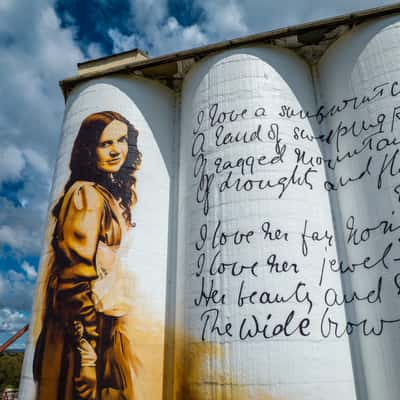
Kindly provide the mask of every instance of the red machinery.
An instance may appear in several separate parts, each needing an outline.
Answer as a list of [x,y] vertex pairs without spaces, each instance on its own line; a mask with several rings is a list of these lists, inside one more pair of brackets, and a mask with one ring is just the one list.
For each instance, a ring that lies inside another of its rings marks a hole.
[[24,327],[19,330],[10,338],[4,343],[0,346],[0,354],[4,352],[7,348],[19,338],[28,330],[29,326],[30,325],[25,325]]

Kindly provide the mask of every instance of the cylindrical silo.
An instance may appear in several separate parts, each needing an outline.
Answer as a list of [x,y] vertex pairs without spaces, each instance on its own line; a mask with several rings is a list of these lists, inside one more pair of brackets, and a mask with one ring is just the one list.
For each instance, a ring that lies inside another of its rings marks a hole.
[[[322,276],[324,260],[337,257],[329,198],[323,186],[325,175],[320,147],[314,136],[316,127],[306,118],[290,118],[286,110],[315,110],[315,99],[312,79],[308,65],[290,51],[259,46],[221,52],[202,61],[191,70],[184,82],[181,101],[181,144],[179,192],[178,288],[182,288],[177,303],[179,321],[176,338],[180,345],[181,399],[258,399],[355,399],[355,394],[348,337],[324,339],[319,331],[325,307],[323,297],[327,287],[341,293],[340,274]],[[338,308],[335,313],[336,320],[345,321],[344,308]]]
[[[398,374],[400,362],[398,323],[400,317],[398,292],[399,252],[398,227],[400,223],[398,180],[399,110],[400,32],[399,20],[397,16],[364,24],[346,34],[331,47],[321,60],[317,79],[320,85],[320,99],[326,110],[337,109],[332,115],[328,115],[321,124],[321,144],[327,151],[329,183],[337,225],[338,246],[344,266],[342,277],[346,293],[354,298],[348,305],[348,319],[357,388],[360,399],[379,400],[397,400],[400,389]],[[368,299],[364,299],[371,291],[375,293]]]
[[162,399],[165,338],[166,284],[171,230],[169,226],[173,188],[173,175],[176,167],[174,126],[174,97],[172,91],[150,80],[115,76],[90,81],[76,86],[68,98],[52,191],[48,231],[44,243],[38,288],[24,364],[19,399],[127,398],[132,399]]

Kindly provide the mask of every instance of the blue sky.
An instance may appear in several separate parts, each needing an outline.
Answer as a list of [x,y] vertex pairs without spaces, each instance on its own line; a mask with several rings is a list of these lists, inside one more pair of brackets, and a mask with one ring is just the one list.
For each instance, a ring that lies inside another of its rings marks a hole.
[[[64,101],[58,85],[59,80],[76,74],[76,63],[138,47],[154,56],[219,41],[373,7],[392,4],[396,1],[372,0],[193,0],[170,1],[164,0],[87,0],[0,0],[0,51],[2,55],[0,66],[0,257],[0,344],[29,321],[55,160],[63,115]],[[23,347],[25,342],[24,337],[17,342],[17,347]]]

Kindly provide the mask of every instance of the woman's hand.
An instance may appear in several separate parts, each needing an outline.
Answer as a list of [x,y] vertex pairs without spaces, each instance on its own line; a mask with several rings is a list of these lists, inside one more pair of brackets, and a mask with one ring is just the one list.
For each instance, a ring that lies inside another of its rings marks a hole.
[[81,399],[90,400],[96,400],[96,388],[97,384],[96,373],[96,367],[97,355],[93,347],[87,340],[82,337],[84,331],[84,327],[80,321],[74,321],[73,325],[74,329],[74,336],[78,343],[77,349],[80,354],[80,372],[79,376],[75,378],[75,387]]
[[97,384],[96,373],[96,367],[90,366],[81,366],[80,373],[79,377],[75,377],[75,386],[76,390],[79,395],[80,399],[89,400],[96,400],[96,388]]
[[84,331],[84,327],[81,321],[75,320],[73,322],[73,335],[77,343],[78,342],[82,339]]
[[78,351],[79,351],[81,359],[81,367],[96,367],[97,355],[94,349],[90,343],[86,340],[86,339],[82,338],[79,341]]

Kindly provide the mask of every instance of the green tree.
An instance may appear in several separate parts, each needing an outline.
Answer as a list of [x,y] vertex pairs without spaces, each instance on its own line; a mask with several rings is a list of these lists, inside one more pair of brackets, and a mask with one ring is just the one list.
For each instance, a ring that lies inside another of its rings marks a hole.
[[23,359],[23,353],[15,352],[7,352],[0,354],[0,394],[6,387],[18,388],[19,384],[22,365]]

